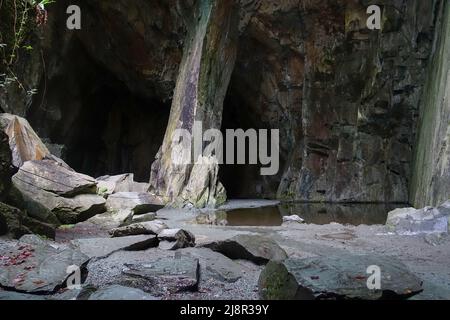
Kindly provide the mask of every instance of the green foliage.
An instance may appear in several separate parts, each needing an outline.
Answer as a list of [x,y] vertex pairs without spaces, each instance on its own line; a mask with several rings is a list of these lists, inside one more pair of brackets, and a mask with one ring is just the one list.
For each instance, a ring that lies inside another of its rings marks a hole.
[[38,25],[37,21],[40,13],[46,15],[45,6],[55,2],[55,0],[0,0],[0,88],[8,85],[13,82],[16,82],[20,88],[29,93],[31,90],[26,90],[13,71],[14,67],[18,60],[21,51],[30,52],[34,48],[30,45],[25,43],[31,32]]

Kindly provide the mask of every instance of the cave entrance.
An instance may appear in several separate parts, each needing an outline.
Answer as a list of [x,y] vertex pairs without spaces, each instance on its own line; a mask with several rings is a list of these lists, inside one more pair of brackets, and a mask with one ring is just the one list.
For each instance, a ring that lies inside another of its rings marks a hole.
[[40,136],[46,138],[52,153],[59,156],[77,171],[95,177],[125,173],[133,173],[137,182],[149,182],[151,165],[163,140],[170,111],[170,101],[164,102],[157,98],[142,97],[130,90],[125,83],[118,79],[104,67],[92,60],[79,43],[74,43],[62,66],[48,79],[44,80],[39,91],[39,96],[27,115],[30,122],[37,130]]
[[[224,107],[221,131],[225,139],[224,144],[225,146],[228,142],[226,131],[228,129],[236,130],[241,129],[245,132],[250,129],[256,130],[258,142],[258,164],[249,164],[249,138],[245,142],[246,164],[237,164],[237,146],[235,142],[234,147],[234,151],[235,159],[234,164],[230,164],[225,160],[220,166],[219,177],[225,188],[229,199],[243,199],[258,198],[275,199],[282,170],[282,159],[280,153],[278,174],[274,175],[261,175],[261,167],[267,168],[271,166],[261,164],[259,156],[259,145],[261,136],[259,134],[259,129],[266,129],[268,134],[267,155],[271,156],[273,152],[270,145],[271,133],[271,126],[263,122],[259,116],[257,111],[253,110],[251,106],[247,105],[242,97],[232,86],[227,95],[224,103]],[[224,159],[227,159],[227,148],[224,148]]]

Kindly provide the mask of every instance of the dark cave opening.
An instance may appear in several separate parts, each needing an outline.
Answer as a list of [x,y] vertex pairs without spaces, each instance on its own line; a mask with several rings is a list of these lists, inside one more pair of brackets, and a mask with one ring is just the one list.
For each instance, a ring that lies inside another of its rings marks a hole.
[[[239,199],[262,198],[272,199],[276,198],[277,189],[280,182],[283,162],[281,153],[279,159],[280,163],[278,173],[274,175],[261,175],[261,167],[268,167],[268,165],[262,165],[258,154],[258,164],[249,164],[249,139],[247,139],[245,146],[246,161],[245,164],[238,164],[236,160],[237,146],[235,145],[234,150],[235,158],[233,164],[227,163],[227,156],[226,147],[224,147],[224,155],[223,154],[224,163],[220,165],[219,177],[225,188],[229,199]],[[231,86],[224,103],[224,107],[221,130],[224,137],[224,146],[228,143],[226,132],[227,129],[241,129],[245,132],[250,129],[256,130],[258,141],[258,153],[260,140],[259,129],[265,129],[268,131],[268,155],[272,155],[272,151],[270,147],[270,140],[271,136],[270,132],[271,128],[270,124],[264,123],[257,113],[253,112],[250,106],[246,104],[242,96],[234,90],[234,86]]]
[[90,57],[79,42],[74,41],[57,70],[53,72],[52,76],[42,81],[38,96],[27,115],[30,122],[47,141],[52,152],[68,163],[74,170],[95,177],[125,173],[133,173],[137,182],[148,182],[150,177],[150,167],[163,140],[170,110],[170,102],[164,102],[160,99],[144,97],[130,91],[127,85]]

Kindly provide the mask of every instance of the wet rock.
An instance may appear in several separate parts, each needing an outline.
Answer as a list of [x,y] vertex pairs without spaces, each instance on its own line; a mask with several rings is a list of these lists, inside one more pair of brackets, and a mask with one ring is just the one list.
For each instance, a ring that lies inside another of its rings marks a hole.
[[55,161],[49,160],[43,160],[41,161],[26,161],[15,176],[14,174],[13,181],[16,186],[19,185],[27,184],[36,189],[43,190],[64,197],[72,197],[81,194],[96,194],[96,183],[95,179],[68,169]]
[[168,228],[166,224],[160,220],[151,221],[139,223],[134,223],[123,227],[115,228],[109,231],[109,234],[113,237],[121,237],[126,236],[148,234],[153,235],[157,235],[163,230]]
[[218,211],[207,212],[203,212],[197,215],[195,219],[196,224],[201,224],[218,225],[225,226],[228,224],[227,219],[227,212],[224,210],[216,210]]
[[182,256],[175,258],[162,258],[143,264],[126,264],[122,272],[125,275],[130,278],[129,281],[135,284],[140,282],[139,286],[153,294],[160,295],[170,293],[175,293],[185,291],[195,291],[198,289],[199,273],[200,272],[198,259]]
[[387,229],[392,232],[400,234],[408,235],[434,233],[448,233],[449,216],[445,211],[430,207],[426,207],[422,209],[406,208],[397,209],[389,212],[386,224]]
[[78,248],[81,252],[90,258],[95,258],[104,257],[118,250],[144,250],[149,248],[158,246],[158,241],[155,235],[139,235],[137,236],[132,236],[116,238],[98,238],[80,239],[72,240],[71,243],[74,247]]
[[277,261],[287,259],[287,253],[272,239],[256,235],[238,235],[230,239],[208,243],[201,246],[219,252],[232,259],[244,259],[249,260],[257,264],[264,264],[271,260],[275,260]]
[[157,298],[139,289],[127,287],[119,285],[112,285],[107,287],[103,288],[97,290],[89,296],[88,300],[147,300],[158,300]]
[[134,174],[130,173],[118,175],[112,176],[103,176],[96,179],[99,193],[103,195],[110,195],[114,193],[123,192],[131,192],[146,193],[149,187],[149,184],[136,182],[134,180]]
[[50,152],[30,125],[26,119],[15,115],[3,113],[4,114],[0,114],[0,128],[8,135],[10,148],[12,152],[12,161],[13,165],[19,168],[27,161],[34,160],[41,160],[50,154]]
[[301,218],[297,215],[292,215],[290,216],[283,216],[283,218],[282,218],[284,223],[296,222],[297,223],[304,223],[304,219]]
[[160,241],[159,248],[165,250],[176,250],[181,248],[194,247],[195,245],[195,236],[191,232],[181,229],[164,229],[158,234],[158,238]]
[[[356,299],[373,300],[387,298],[408,298],[422,291],[421,280],[408,270],[404,264],[395,258],[375,255],[354,255],[347,253],[337,255],[303,259],[296,259],[290,258],[282,262],[272,261],[267,264],[260,276],[258,284],[261,298],[273,300],[284,299],[308,300],[315,299]],[[367,282],[369,275],[366,270],[370,266],[378,266],[381,271],[381,290],[368,290]]]
[[89,258],[78,250],[72,248],[68,246],[45,240],[35,235],[27,235],[22,237],[19,241],[4,241],[0,242],[0,255],[1,259],[0,278],[0,286],[27,293],[52,293],[58,288],[65,285],[65,281],[68,276],[67,271],[68,267],[74,265],[78,266],[82,269]]
[[202,274],[209,275],[218,280],[231,283],[235,282],[242,277],[242,267],[227,257],[221,254],[206,248],[186,248],[180,250],[183,255],[187,255],[191,257],[199,259],[199,262],[202,270]]
[[121,192],[110,195],[107,200],[106,205],[109,211],[114,211],[127,210],[131,211],[135,214],[146,213],[152,211],[156,211],[164,207],[164,206],[159,198],[148,193],[128,192]]

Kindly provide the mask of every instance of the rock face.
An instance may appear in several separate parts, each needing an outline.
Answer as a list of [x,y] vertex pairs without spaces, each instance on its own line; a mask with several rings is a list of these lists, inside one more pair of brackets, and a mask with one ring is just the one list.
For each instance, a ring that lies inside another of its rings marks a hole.
[[0,286],[28,293],[52,293],[58,288],[65,285],[65,281],[68,277],[67,270],[69,266],[75,265],[81,268],[88,261],[88,257],[78,251],[67,246],[43,240],[36,236],[32,235],[28,235],[21,238],[20,241],[14,241],[2,242],[0,246],[0,255],[2,267],[0,269]]
[[[46,41],[35,35],[36,49],[21,61],[17,74],[24,77],[31,88],[39,88],[37,96],[31,98],[10,88],[0,98],[2,110],[27,116],[40,135],[68,149],[64,159],[77,170],[94,175],[134,172],[140,181],[148,181],[151,159],[156,155],[151,171],[151,189],[177,205],[203,206],[220,204],[227,197],[265,197],[309,201],[409,202],[408,185],[412,185],[411,200],[420,207],[430,204],[419,194],[432,186],[434,197],[441,203],[447,194],[447,107],[448,5],[446,1],[400,0],[382,3],[383,22],[381,30],[368,30],[366,26],[368,1],[363,0],[281,1],[212,1],[156,0],[152,2],[119,0],[109,3],[88,0],[82,14],[85,28],[76,33],[60,33],[65,27],[65,17],[59,14],[70,4],[70,0],[62,0],[50,7],[48,24],[42,28]],[[171,162],[173,133],[178,127],[192,132],[194,120],[202,121],[204,129],[249,128],[280,129],[280,171],[275,176],[261,177],[256,166],[218,166],[215,157],[204,157],[200,165],[176,166]],[[414,151],[418,114],[421,113],[418,145]],[[45,69],[39,52],[42,47],[46,60]],[[428,65],[432,66],[429,80],[425,82]],[[427,82],[426,96],[421,100],[423,86]],[[61,90],[61,83],[66,83],[69,89]],[[412,161],[414,153],[416,160],[412,170]]]
[[134,181],[134,174],[130,173],[126,173],[128,174],[124,174],[113,176],[103,176],[96,179],[99,192],[104,195],[109,195],[114,193],[123,192],[134,192],[143,193],[147,191],[150,186],[146,183],[139,183]]
[[50,155],[50,153],[48,149],[35,132],[26,119],[10,114],[4,114],[0,114],[0,128],[8,135],[9,139],[10,148],[12,151],[12,162],[14,166],[21,167],[26,161],[33,160],[41,160]]
[[202,245],[202,246],[213,250],[219,252],[232,259],[246,259],[258,264],[264,264],[271,260],[281,261],[287,258],[287,254],[276,242],[271,239],[259,236],[247,235],[239,235],[227,240],[214,242]]
[[[372,255],[353,255],[345,253],[338,256],[333,256],[303,259],[288,259],[282,262],[271,261],[261,273],[259,281],[259,291],[262,299],[281,299],[310,300],[315,299],[319,300],[326,299],[354,299],[373,300],[387,298],[407,298],[422,291],[421,280],[413,274],[399,261],[395,258]],[[379,266],[381,271],[381,290],[368,290],[367,282],[369,275],[365,272],[369,266]]]
[[426,207],[422,209],[408,208],[397,209],[393,211],[389,212],[386,224],[389,231],[393,231],[399,234],[408,235],[435,233],[447,233],[450,222],[450,216],[448,210],[449,203],[447,203],[438,208]]
[[[208,155],[191,160],[191,164],[178,164],[174,162],[175,157],[186,152],[191,155],[191,146],[182,146],[180,150],[176,149],[177,143],[174,136],[176,129],[186,129],[190,134],[194,134],[195,121],[201,121],[204,130],[213,128],[220,129],[223,103],[233,69],[236,56],[238,29],[238,9],[234,0],[217,1],[201,0],[196,2],[196,7],[191,12],[185,11],[188,16],[188,34],[185,41],[183,58],[180,67],[168,125],[162,146],[152,166],[151,179],[151,189],[160,194],[169,202],[182,202],[181,205],[188,205],[201,207],[208,205],[219,205],[225,201],[224,188],[218,180],[218,162],[215,156]],[[199,144],[202,137],[193,136],[192,143]]]
[[16,205],[27,210],[30,216],[42,221],[54,224],[71,224],[85,220],[97,214],[105,211],[105,200],[101,197],[95,194],[96,187],[95,180],[87,176],[69,170],[55,161],[51,160],[44,160],[40,161],[30,161],[26,163],[21,167],[16,175],[12,178],[14,190],[14,201]]
[[450,3],[443,1],[440,5],[437,15],[438,20],[437,32],[435,38],[435,48],[430,65],[427,82],[422,101],[419,124],[419,131],[415,149],[415,157],[410,194],[410,201],[415,207],[435,206],[444,201],[448,200],[450,192],[450,168],[449,164],[450,148],[448,142],[449,138],[450,100],[448,93],[450,88]]

